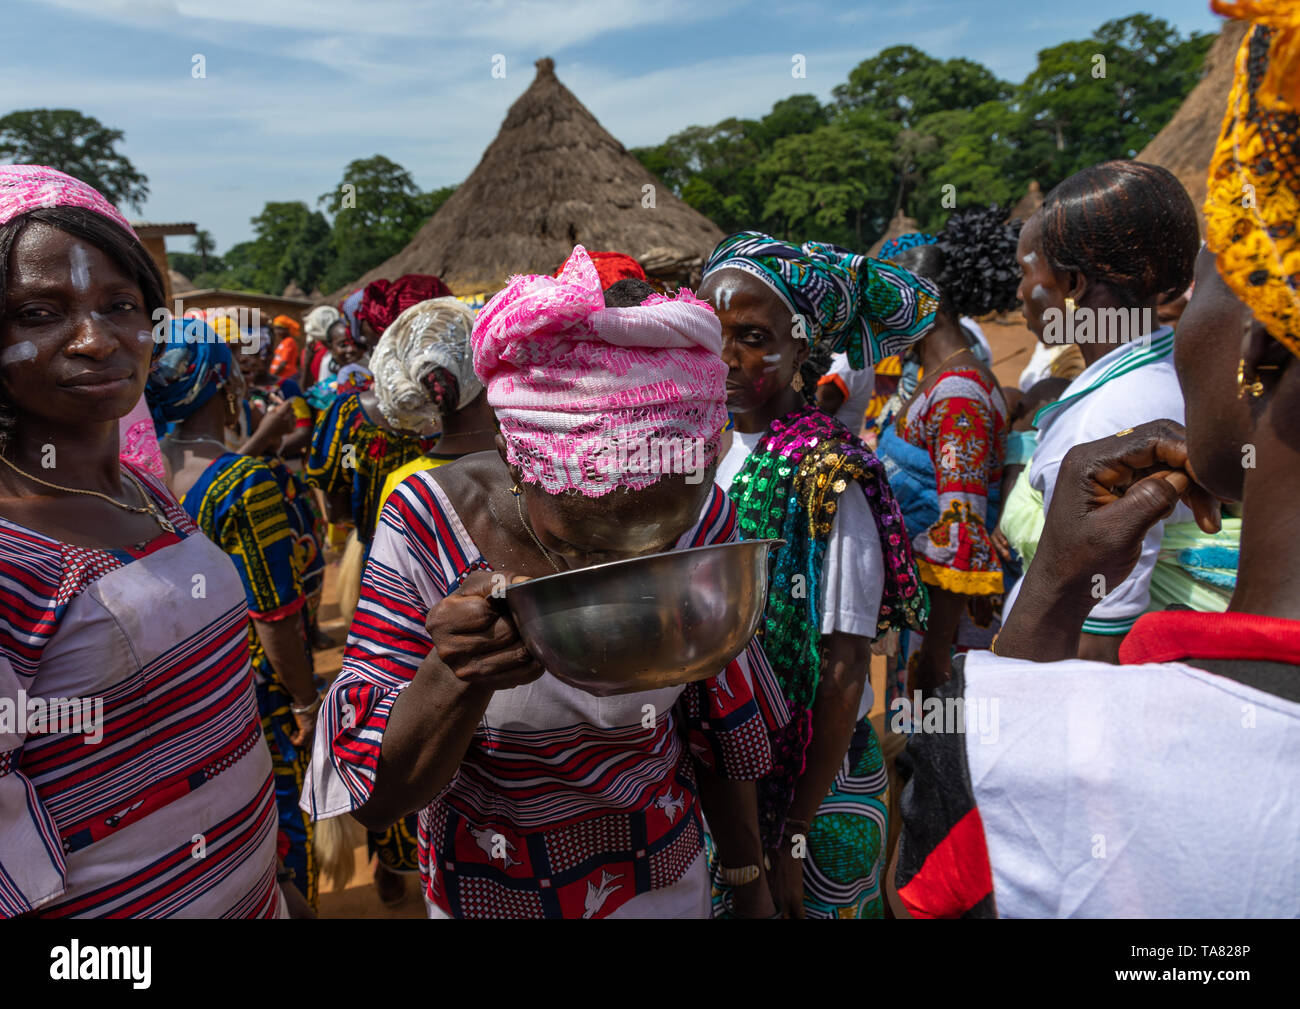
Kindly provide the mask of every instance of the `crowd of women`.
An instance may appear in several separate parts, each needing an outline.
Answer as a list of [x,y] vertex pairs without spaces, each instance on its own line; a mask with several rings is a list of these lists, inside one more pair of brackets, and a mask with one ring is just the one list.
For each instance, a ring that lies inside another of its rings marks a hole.
[[[663,290],[630,257],[577,247],[551,275],[518,274],[477,311],[431,275],[376,281],[333,306],[254,328],[234,309],[153,324],[165,301],[161,276],[124,217],[89,185],[42,165],[0,167],[0,912],[7,916],[310,916],[318,904],[324,835],[353,820],[366,829],[380,899],[395,903],[415,876],[430,917],[827,917],[968,916],[1297,915],[1300,890],[1300,591],[1294,518],[1300,455],[1300,18],[1287,3],[1217,4],[1252,19],[1210,178],[1205,245],[1190,198],[1167,170],[1131,160],[1100,163],[1063,181],[1021,228],[996,207],[954,213],[940,233],[902,236],[873,257],[741,231],[712,250],[697,289]],[[615,560],[752,538],[776,540],[759,634],[714,678],[646,693],[596,697],[549,676],[496,599],[499,585]],[[1041,345],[1016,388],[1000,385],[978,319],[1019,305]],[[327,681],[314,667],[326,563],[336,563],[347,640],[341,673]],[[623,464],[666,442],[700,445],[700,473]],[[68,733],[53,713],[93,698],[94,731]],[[872,655],[886,666],[883,722],[873,724]]]

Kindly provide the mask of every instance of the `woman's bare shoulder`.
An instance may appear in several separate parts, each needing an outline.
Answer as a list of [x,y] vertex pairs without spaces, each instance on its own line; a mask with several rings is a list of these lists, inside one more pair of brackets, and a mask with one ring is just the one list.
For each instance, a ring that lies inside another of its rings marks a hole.
[[509,474],[498,453],[490,450],[464,456],[429,471],[432,479],[443,491],[451,502],[462,515],[472,512],[475,507],[484,507],[492,496],[508,489],[510,481]]

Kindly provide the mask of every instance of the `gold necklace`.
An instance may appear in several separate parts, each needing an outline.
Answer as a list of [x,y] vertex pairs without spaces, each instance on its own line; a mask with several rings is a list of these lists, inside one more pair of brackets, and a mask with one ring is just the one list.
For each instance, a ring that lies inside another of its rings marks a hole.
[[19,468],[4,456],[0,454],[0,461],[18,474],[35,483],[61,492],[91,496],[101,499],[122,510],[138,514],[149,514],[163,530],[170,533],[175,531],[175,527],[154,503],[142,484],[125,467],[121,471],[133,484],[145,503],[143,507],[129,505],[119,501],[106,494],[92,490],[66,487],[39,478]]
[[969,351],[970,347],[963,347],[944,358],[933,370],[933,374],[940,375],[942,367],[954,358]]
[[561,570],[552,558],[550,553],[540,541],[525,517],[522,507],[522,491],[516,483],[511,489],[511,493],[515,495],[519,515],[521,522],[539,549],[558,574]]
[[933,388],[941,374],[943,366],[956,357],[969,351],[970,347],[963,347],[947,356],[937,364],[933,370],[926,373],[926,377],[917,387],[906,403],[901,406],[896,416],[905,416],[912,404],[921,394],[923,390],[928,391]]

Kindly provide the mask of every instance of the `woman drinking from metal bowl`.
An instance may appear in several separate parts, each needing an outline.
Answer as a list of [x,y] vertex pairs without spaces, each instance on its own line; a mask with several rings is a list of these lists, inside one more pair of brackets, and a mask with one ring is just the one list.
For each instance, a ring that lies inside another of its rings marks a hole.
[[713,311],[684,291],[676,300],[654,295],[637,307],[607,308],[595,268],[579,246],[557,278],[520,275],[482,310],[473,329],[474,365],[501,426],[495,452],[478,453],[404,480],[381,511],[341,674],[331,688],[319,725],[310,797],[316,817],[351,812],[368,827],[379,830],[420,809],[420,861],[429,913],[435,917],[707,917],[711,899],[699,802],[708,800],[711,832],[739,893],[738,911],[749,916],[772,916],[758,831],[754,785],[770,768],[769,733],[784,723],[784,708],[761,649],[753,642],[715,677],[689,685],[597,698],[549,676],[523,644],[499,597],[511,581],[736,538],[735,510],[710,479],[726,414],[720,328]]
[[151,328],[164,301],[162,278],[126,220],[96,190],[52,168],[20,165],[0,167],[0,625],[0,705],[12,716],[0,723],[0,916],[277,916],[284,908],[276,882],[275,793],[258,717],[245,637],[248,612],[238,579],[218,547],[202,536],[156,478],[119,461],[119,420],[140,400],[156,344]]
[[922,338],[933,324],[939,301],[938,288],[898,267],[814,242],[797,248],[752,231],[725,238],[707,262],[700,294],[716,306],[722,326],[728,400],[737,427],[731,449],[719,465],[718,480],[737,504],[742,537],[786,539],[774,557],[762,641],[794,717],[779,740],[773,769],[760,786],[760,812],[765,844],[771,853],[774,895],[782,912],[793,917],[881,917],[880,862],[887,830],[886,777],[878,741],[867,716],[873,701],[867,682],[871,639],[891,628],[922,628],[927,602],[898,507],[881,464],[852,431],[804,400],[799,368],[817,340],[845,345],[854,367],[866,367]]

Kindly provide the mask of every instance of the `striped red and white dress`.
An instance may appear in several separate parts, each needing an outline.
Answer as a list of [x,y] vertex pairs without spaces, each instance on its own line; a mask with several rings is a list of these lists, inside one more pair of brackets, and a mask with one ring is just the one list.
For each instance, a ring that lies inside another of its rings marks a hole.
[[[276,917],[283,911],[275,874],[276,816],[270,757],[262,737],[250,671],[244,591],[229,559],[201,534],[158,481],[132,466],[177,528],[133,550],[99,550],[65,544],[0,518],[0,916],[167,917]],[[39,710],[59,707],[53,699],[81,700],[90,724],[73,722],[66,704],[61,725],[38,717]]]
[[[693,761],[735,780],[758,779],[770,769],[769,732],[788,720],[784,699],[756,640],[715,678],[687,686],[598,699],[547,674],[529,684],[495,692],[454,780],[419,815],[421,872],[431,916],[460,917],[606,917],[612,914],[677,916],[708,915],[708,883],[703,864],[703,833]],[[381,513],[343,663],[322,710],[304,804],[317,818],[338,815],[363,805],[373,789],[385,729],[392,706],[432,647],[425,626],[426,612],[474,570],[489,567],[432,474],[424,471],[402,482]],[[716,485],[695,525],[676,542],[675,550],[736,540],[735,507]],[[657,714],[652,730],[642,724],[647,703]]]

